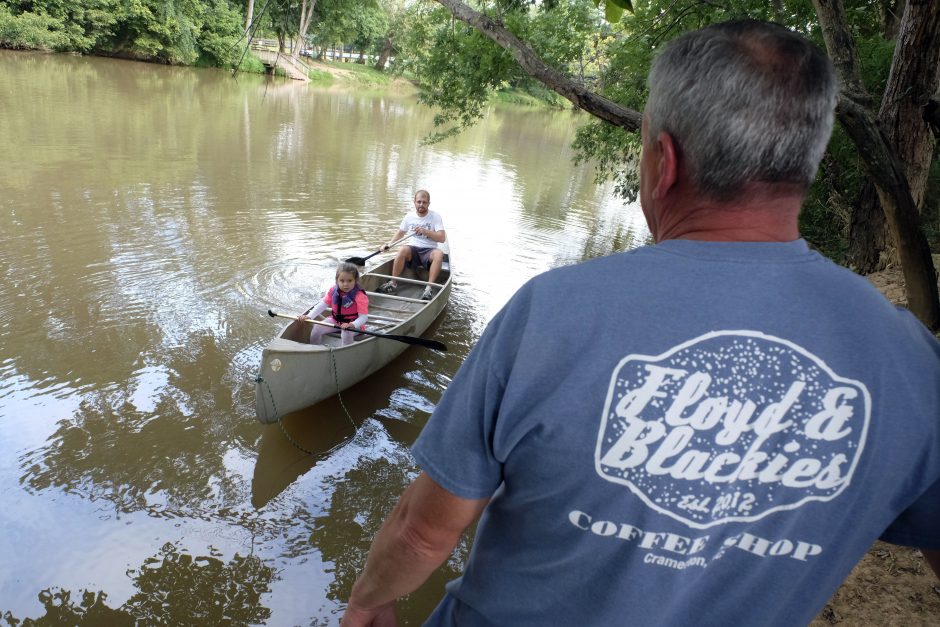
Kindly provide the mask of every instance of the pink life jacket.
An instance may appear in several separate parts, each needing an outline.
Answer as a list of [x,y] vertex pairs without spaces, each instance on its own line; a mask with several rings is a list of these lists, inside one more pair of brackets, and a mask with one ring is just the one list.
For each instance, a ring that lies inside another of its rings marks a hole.
[[331,288],[332,316],[337,323],[350,323],[354,321],[359,317],[358,306],[356,301],[356,297],[361,288],[357,282],[351,291],[340,297],[341,292],[336,284]]

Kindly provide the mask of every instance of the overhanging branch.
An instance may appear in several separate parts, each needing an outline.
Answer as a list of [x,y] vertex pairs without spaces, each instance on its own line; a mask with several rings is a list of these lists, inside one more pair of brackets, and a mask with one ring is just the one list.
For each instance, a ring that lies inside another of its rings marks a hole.
[[511,54],[516,61],[528,74],[591,115],[632,132],[639,131],[643,114],[622,106],[604,97],[589,90],[569,76],[549,66],[530,48],[510,31],[490,18],[474,10],[458,0],[436,0],[453,14],[455,18],[470,25]]

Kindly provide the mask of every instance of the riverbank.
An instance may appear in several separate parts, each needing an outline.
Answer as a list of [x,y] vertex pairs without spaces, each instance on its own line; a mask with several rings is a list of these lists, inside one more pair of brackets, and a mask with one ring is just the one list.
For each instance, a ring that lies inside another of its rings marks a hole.
[[403,77],[394,75],[387,71],[379,71],[373,67],[362,64],[316,60],[305,56],[302,61],[311,70],[310,74],[311,82],[316,86],[350,88],[372,90],[382,89],[401,94],[416,94],[419,89],[417,85]]
[[[315,60],[310,58],[304,58],[304,62],[311,70],[311,80],[315,85],[368,90],[383,90],[402,95],[417,95],[421,87],[414,81],[387,71],[383,72],[375,69],[371,66],[354,63]],[[547,109],[563,109],[569,106],[568,102],[559,96],[555,98],[554,102],[550,102],[551,93],[546,95],[549,101],[516,89],[499,90],[492,95],[491,102]]]

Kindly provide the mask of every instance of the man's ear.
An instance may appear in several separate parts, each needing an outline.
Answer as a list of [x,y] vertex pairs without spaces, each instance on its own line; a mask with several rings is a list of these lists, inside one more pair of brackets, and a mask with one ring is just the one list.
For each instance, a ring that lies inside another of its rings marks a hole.
[[654,199],[662,199],[676,185],[678,174],[678,156],[674,140],[666,131],[659,133],[656,139],[657,156],[656,167],[657,182],[651,193]]

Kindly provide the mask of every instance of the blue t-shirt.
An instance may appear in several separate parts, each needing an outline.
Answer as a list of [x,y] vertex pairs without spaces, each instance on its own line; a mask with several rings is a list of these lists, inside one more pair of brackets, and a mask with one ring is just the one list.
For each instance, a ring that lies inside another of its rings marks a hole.
[[[793,625],[811,622],[876,538],[928,548],[940,548],[940,343],[909,313],[892,305],[865,280],[810,251],[803,240],[783,243],[721,243],[675,240],[551,271],[530,280],[492,321],[441,400],[413,450],[419,464],[440,486],[465,499],[492,497],[480,521],[464,575],[453,583],[429,623],[472,625]],[[578,299],[572,310],[570,294],[597,295]]]

